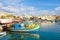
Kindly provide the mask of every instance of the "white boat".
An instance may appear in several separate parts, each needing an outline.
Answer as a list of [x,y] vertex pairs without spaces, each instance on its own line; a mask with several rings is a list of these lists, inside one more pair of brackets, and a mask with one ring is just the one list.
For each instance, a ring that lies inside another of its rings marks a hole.
[[0,38],[6,35],[6,32],[0,32]]

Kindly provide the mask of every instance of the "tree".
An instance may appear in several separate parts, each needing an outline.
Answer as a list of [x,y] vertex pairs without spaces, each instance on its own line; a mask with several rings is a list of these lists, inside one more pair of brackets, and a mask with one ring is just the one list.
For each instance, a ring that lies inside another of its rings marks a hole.
[[7,18],[5,16],[1,16],[1,18]]

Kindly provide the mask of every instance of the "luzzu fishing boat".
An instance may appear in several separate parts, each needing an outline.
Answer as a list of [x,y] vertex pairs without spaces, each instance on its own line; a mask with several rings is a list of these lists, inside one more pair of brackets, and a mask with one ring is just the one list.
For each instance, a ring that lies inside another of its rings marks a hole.
[[15,20],[13,21],[12,26],[9,27],[10,23],[7,23],[7,29],[10,31],[36,31],[40,29],[40,25],[36,23],[35,25],[34,19],[32,22],[32,20],[28,21],[30,20],[26,21],[28,20],[24,21],[21,21],[13,19]]
[[29,24],[25,26],[23,25],[25,24],[14,24],[14,27],[10,28],[10,31],[37,31],[40,27],[40,25],[33,24]]

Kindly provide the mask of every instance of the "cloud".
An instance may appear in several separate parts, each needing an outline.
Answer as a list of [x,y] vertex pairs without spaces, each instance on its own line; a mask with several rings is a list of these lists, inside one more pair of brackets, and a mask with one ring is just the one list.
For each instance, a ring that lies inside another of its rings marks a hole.
[[18,15],[29,14],[36,16],[37,15],[60,15],[60,7],[57,7],[52,10],[41,10],[33,6],[27,6],[21,3],[16,9],[14,6],[8,6],[10,5],[6,6],[3,6],[3,3],[0,3],[0,11],[11,13],[15,15]]
[[56,11],[59,11],[60,9],[60,7],[55,8]]
[[31,6],[27,9],[31,11],[32,11],[36,9],[35,7]]
[[3,5],[2,2],[1,4],[0,2],[0,9]]
[[55,8],[55,11],[56,15],[60,15],[60,7],[56,7],[58,8]]
[[2,10],[5,11],[3,10],[13,12],[15,13],[20,11],[19,10],[11,6],[6,6],[8,7],[1,7]]
[[12,6],[3,6],[3,3],[0,3],[0,12],[6,12],[4,13],[8,12],[6,13],[12,13],[16,14],[19,13],[19,10],[16,8]]
[[60,7],[57,7],[52,10],[42,10],[41,12],[42,14],[53,15],[60,15]]
[[46,15],[47,14],[49,13],[49,10],[42,10],[41,13]]

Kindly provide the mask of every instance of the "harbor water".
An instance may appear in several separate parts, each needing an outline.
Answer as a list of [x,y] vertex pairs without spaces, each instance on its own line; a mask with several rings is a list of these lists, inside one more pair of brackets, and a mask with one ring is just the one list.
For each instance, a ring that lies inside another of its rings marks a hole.
[[39,30],[40,31],[32,31],[27,33],[15,32],[8,32],[7,35],[1,38],[0,39],[1,40],[60,40],[60,23],[41,23],[41,25],[39,26],[41,26]]
[[41,35],[40,40],[60,40],[60,23],[44,23],[42,25],[41,23],[41,28],[40,37]]

